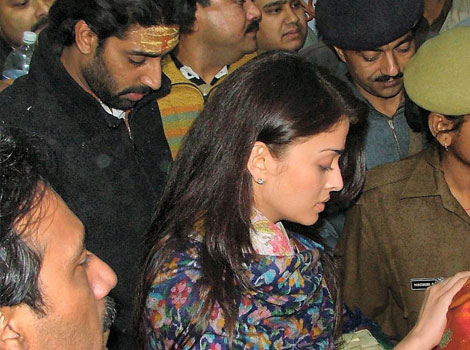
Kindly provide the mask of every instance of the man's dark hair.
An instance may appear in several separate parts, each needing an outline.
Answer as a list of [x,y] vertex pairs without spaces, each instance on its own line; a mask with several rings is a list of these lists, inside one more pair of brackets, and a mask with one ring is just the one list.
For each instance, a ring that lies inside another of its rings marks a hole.
[[[30,215],[39,204],[48,185],[45,178],[47,153],[44,150],[42,142],[29,137],[22,131],[18,129],[10,129],[0,125],[0,167],[1,171],[0,180],[0,307],[18,305],[24,303],[29,306],[39,314],[45,314],[43,309],[44,303],[40,291],[38,279],[41,263],[41,255],[32,244],[24,239],[26,235],[30,235],[35,223]],[[21,225],[17,224],[21,221]]]
[[57,0],[49,11],[49,31],[55,44],[59,49],[73,44],[75,40],[75,24],[80,20],[84,20],[90,28],[97,36],[100,43],[112,36],[123,38],[129,30],[131,26],[138,25],[144,27],[149,27],[157,25],[174,25],[185,26],[190,19],[176,12],[178,8],[184,5],[188,1],[178,0]]
[[200,6],[205,7],[210,6],[210,0],[180,0],[179,6],[177,6],[174,16],[175,20],[177,20],[180,25],[180,33],[187,33],[192,31],[192,26],[194,23],[196,18],[195,14],[197,9],[197,4],[202,5]]

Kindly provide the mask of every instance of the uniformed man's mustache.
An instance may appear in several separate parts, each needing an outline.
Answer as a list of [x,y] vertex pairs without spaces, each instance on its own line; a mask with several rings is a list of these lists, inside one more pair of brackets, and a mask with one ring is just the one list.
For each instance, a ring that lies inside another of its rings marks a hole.
[[397,75],[393,76],[387,75],[383,75],[378,77],[374,79],[374,81],[379,82],[386,82],[390,80],[394,80],[399,79],[403,77],[403,72],[399,72]]
[[31,27],[31,31],[35,32],[36,31],[38,30],[49,23],[49,20],[47,16],[40,18],[40,20]]

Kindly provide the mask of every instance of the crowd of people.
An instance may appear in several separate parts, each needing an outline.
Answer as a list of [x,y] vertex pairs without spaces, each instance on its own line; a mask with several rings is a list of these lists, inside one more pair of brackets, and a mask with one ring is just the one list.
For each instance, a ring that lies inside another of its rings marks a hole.
[[[23,31],[41,32],[27,75],[0,85],[0,349],[221,349],[349,349],[343,334],[368,328],[377,339],[378,348],[402,350],[445,348],[470,340],[446,316],[449,308],[464,303],[470,264],[470,122],[470,0],[317,0],[314,9],[301,0],[5,0],[0,3],[0,69],[7,55],[20,44]],[[348,318],[352,311],[364,322],[354,324]],[[314,29],[307,24],[315,17]]]

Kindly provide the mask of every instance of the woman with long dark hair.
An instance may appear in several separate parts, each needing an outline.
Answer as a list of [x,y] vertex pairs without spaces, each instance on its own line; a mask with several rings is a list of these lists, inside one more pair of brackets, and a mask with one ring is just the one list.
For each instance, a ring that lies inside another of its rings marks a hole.
[[217,89],[192,127],[174,164],[148,238],[149,249],[138,307],[139,330],[146,349],[295,349],[299,348],[334,349],[333,334],[338,332],[341,307],[338,288],[337,270],[321,245],[309,238],[285,230],[280,220],[286,220],[305,225],[314,224],[331,196],[338,200],[351,200],[361,189],[364,170],[361,143],[366,111],[350,90],[339,81],[292,54],[277,52],[262,55],[237,70]]

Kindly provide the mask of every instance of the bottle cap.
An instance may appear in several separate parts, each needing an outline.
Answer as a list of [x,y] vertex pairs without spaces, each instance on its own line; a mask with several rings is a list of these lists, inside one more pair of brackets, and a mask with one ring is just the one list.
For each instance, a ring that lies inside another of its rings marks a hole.
[[25,31],[24,33],[23,31],[23,42],[29,44],[33,44],[35,43],[37,38],[37,34],[34,32],[29,31]]

